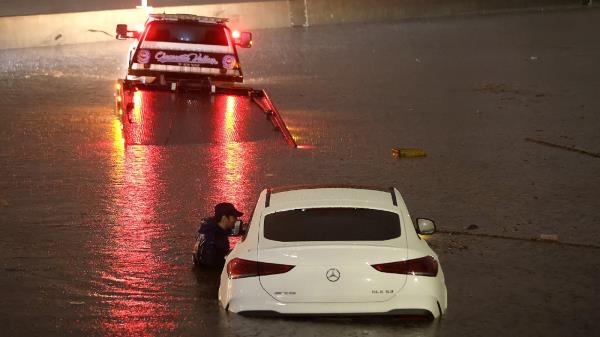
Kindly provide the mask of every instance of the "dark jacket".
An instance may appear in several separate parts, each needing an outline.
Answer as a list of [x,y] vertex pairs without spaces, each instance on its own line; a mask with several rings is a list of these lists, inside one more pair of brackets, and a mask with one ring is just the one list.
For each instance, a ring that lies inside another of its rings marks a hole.
[[198,261],[201,266],[212,268],[220,268],[224,267],[225,257],[230,251],[229,238],[229,233],[218,226],[217,221],[213,218],[206,218],[201,224],[198,232],[201,237],[203,236],[204,242],[198,252]]

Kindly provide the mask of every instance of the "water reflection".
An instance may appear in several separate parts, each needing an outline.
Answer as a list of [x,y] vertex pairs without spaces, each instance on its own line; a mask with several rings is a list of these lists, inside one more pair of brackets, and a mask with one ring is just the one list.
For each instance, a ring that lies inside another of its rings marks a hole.
[[132,144],[140,144],[145,143],[145,139],[144,135],[146,134],[146,128],[143,126],[152,126],[143,122],[142,111],[142,91],[135,91],[133,97],[133,108],[126,108],[129,114],[128,117],[128,122],[135,125],[140,125],[143,127],[137,127],[131,128],[132,132],[131,131]]
[[[249,170],[252,166],[257,167],[252,149],[255,144],[240,142],[240,134],[244,132],[249,118],[256,118],[256,116],[249,116],[250,110],[246,99],[235,96],[218,95],[214,97],[215,112],[214,117],[214,135],[216,146],[211,148],[210,155],[214,170],[212,177],[208,183],[209,189],[214,192],[212,196],[213,204],[220,202],[231,202],[246,213],[246,222],[248,217],[249,211],[252,207],[250,192]],[[233,248],[239,239],[232,237],[229,242]]]
[[117,205],[115,223],[110,228],[108,243],[103,251],[105,267],[100,273],[101,290],[100,295],[109,308],[108,313],[101,318],[101,326],[107,335],[134,335],[149,336],[175,329],[177,313],[167,307],[173,298],[166,289],[171,268],[160,255],[162,249],[164,232],[168,230],[168,226],[158,223],[156,208],[159,203],[163,187],[157,174],[157,167],[161,159],[160,148],[152,146],[132,146],[125,148],[123,139],[120,135],[120,125],[113,124],[113,181],[117,183],[114,204]]
[[442,320],[426,321],[401,319],[396,317],[375,316],[319,317],[277,318],[247,317],[238,315],[229,315],[230,328],[237,334],[241,336],[259,335],[264,336],[296,336],[300,337],[311,336],[374,336],[378,337],[397,336],[409,337],[436,336],[442,329]]
[[137,90],[131,95],[127,95],[123,103],[125,110],[122,117],[124,136],[126,144],[142,145],[203,144],[228,143],[232,146],[243,142],[266,139],[275,136],[269,122],[265,120],[264,114],[257,106],[253,106],[249,98],[245,96],[207,95],[202,95],[191,93],[176,93],[157,91],[149,91]]
[[122,171],[124,164],[125,144],[125,140],[122,134],[122,125],[120,121],[113,118],[111,131],[112,141],[112,157],[111,155],[113,169],[111,173],[111,176],[113,180],[120,178],[122,175]]
[[[186,100],[174,99],[168,94],[137,91],[133,96],[133,106],[122,122],[116,119],[111,128],[113,142],[111,179],[115,190],[113,203],[116,223],[109,228],[106,247],[102,251],[104,267],[100,273],[100,296],[109,309],[100,323],[107,334],[152,335],[177,329],[180,307],[172,302],[182,301],[179,297],[192,297],[194,293],[176,295],[174,281],[181,278],[181,272],[189,272],[189,267],[182,269],[170,262],[165,238],[173,235],[174,228],[161,222],[157,210],[180,199],[178,186],[198,182],[197,194],[183,196],[192,200],[202,199],[199,203],[211,207],[217,202],[228,201],[248,210],[252,197],[248,175],[251,166],[256,164],[254,143],[245,142],[249,135],[261,134],[254,127],[256,120],[247,98],[226,95]],[[211,141],[205,146],[189,144],[190,150],[168,146],[146,145],[165,138],[165,133],[159,130],[165,124],[191,135],[187,140],[199,140],[192,135],[202,129],[203,137]],[[173,170],[178,168],[181,153],[196,155],[192,160],[203,162],[197,166],[201,171],[188,172],[182,176],[173,175]],[[200,282],[195,287],[209,287],[216,300],[215,284]],[[178,244],[177,251],[189,251],[192,241]],[[176,105],[169,111],[165,111],[165,99]],[[260,119],[261,125],[270,131],[266,121]],[[211,109],[203,109],[209,104]]]
[[215,135],[218,140],[217,145],[212,150],[211,158],[215,164],[216,177],[210,182],[213,186],[213,190],[216,192],[215,199],[231,202],[242,207],[239,203],[246,199],[248,191],[246,178],[249,165],[253,158],[248,158],[243,145],[238,140],[237,136],[240,132],[241,127],[246,121],[248,115],[243,108],[237,106],[237,97],[221,95],[223,96],[216,96],[214,102],[217,109],[214,116],[216,131]]

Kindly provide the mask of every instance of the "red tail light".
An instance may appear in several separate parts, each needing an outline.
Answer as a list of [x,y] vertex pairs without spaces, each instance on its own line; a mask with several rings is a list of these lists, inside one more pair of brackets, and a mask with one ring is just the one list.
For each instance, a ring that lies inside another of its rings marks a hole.
[[270,275],[286,273],[296,266],[261,262],[247,260],[238,258],[235,258],[227,264],[227,272],[230,279]]
[[438,272],[438,262],[431,256],[427,256],[425,257],[403,261],[380,264],[372,265],[372,267],[381,272],[389,273],[404,274],[416,275],[421,276],[436,276]]

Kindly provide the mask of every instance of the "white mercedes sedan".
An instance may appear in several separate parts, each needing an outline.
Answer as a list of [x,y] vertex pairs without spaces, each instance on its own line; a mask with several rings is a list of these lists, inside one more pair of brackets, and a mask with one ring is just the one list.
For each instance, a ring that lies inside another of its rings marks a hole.
[[219,301],[227,311],[244,314],[313,315],[415,315],[436,318],[444,314],[447,308],[447,292],[443,273],[437,256],[420,235],[434,234],[435,226],[431,220],[419,218],[414,226],[401,195],[396,188],[383,189],[342,186],[307,186],[264,190],[260,196],[244,236],[228,256],[220,279]]

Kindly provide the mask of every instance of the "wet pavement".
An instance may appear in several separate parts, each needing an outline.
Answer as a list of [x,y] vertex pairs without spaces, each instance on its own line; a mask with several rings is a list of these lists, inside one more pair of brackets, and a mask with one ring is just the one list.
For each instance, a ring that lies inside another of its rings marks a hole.
[[[600,160],[595,157],[525,141],[531,138],[600,153],[600,39],[600,10],[484,16],[260,31],[255,34],[255,48],[241,51],[248,85],[268,90],[302,149],[290,149],[278,132],[247,101],[221,96],[213,98],[224,108],[205,116],[206,98],[162,96],[168,102],[150,119],[161,125],[147,128],[141,118],[132,132],[144,145],[125,145],[113,98],[115,79],[123,73],[127,42],[115,42],[0,52],[0,279],[0,327],[5,335],[68,335],[355,336],[584,335],[599,329],[600,297],[595,290],[600,279],[599,249],[600,229]],[[449,293],[449,313],[443,320],[432,322],[403,321],[393,318],[309,318],[295,319],[249,318],[223,312],[217,305],[214,277],[192,271],[190,253],[199,220],[219,201],[228,200],[250,212],[260,191],[267,186],[300,183],[348,183],[399,187],[413,215],[432,217],[443,232],[428,239],[442,260]],[[392,159],[392,147],[420,147],[429,155],[420,159]],[[542,234],[557,235],[558,242],[532,241]],[[139,98],[152,105],[153,96]],[[176,127],[164,127],[163,119]]]

